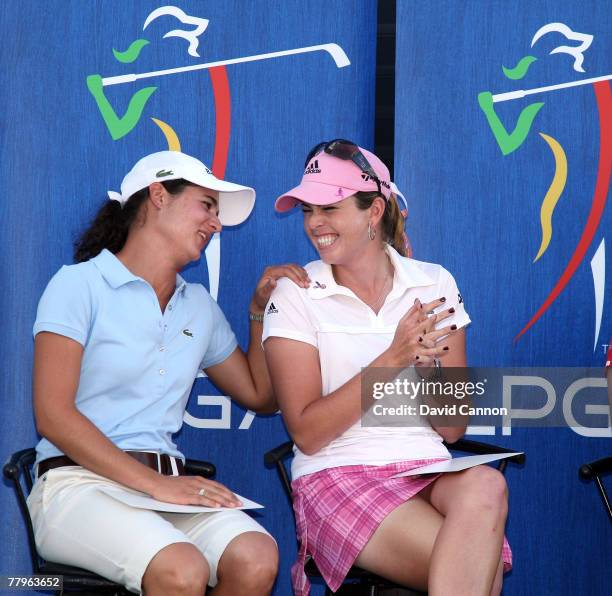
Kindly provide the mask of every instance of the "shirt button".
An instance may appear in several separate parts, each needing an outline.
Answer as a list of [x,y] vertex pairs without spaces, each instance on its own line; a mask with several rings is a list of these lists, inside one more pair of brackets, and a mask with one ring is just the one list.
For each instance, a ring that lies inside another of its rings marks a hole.
[[173,307],[172,305],[169,305],[168,308],[170,311],[174,308]]
[[160,352],[164,352],[165,350],[165,346],[161,345],[163,346],[159,346],[159,350]]
[[164,369],[160,369],[159,372],[159,373],[162,377],[165,373],[165,370]]

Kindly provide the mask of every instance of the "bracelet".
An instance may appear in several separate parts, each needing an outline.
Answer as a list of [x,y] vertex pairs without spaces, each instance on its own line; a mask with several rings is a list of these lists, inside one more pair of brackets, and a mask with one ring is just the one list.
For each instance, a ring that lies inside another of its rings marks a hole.
[[251,321],[255,321],[261,323],[262,323],[264,317],[263,313],[257,313],[249,312],[249,320]]
[[430,382],[438,381],[443,378],[442,371],[442,367],[439,359],[435,358],[432,366],[423,367],[432,371],[428,377],[420,375],[423,380]]
[[428,380],[433,381],[438,381],[442,379],[442,369],[440,361],[437,357],[434,360],[434,371],[433,373]]

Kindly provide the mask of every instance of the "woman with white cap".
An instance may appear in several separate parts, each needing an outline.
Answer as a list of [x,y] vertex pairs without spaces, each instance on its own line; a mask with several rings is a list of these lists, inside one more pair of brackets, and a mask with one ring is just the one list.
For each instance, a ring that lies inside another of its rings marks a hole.
[[[302,596],[310,593],[303,567],[307,553],[312,555],[328,586],[336,592],[353,564],[399,583],[436,594],[499,594],[503,569],[511,565],[511,554],[503,535],[507,508],[506,485],[500,472],[482,465],[456,474],[393,477],[397,474],[451,456],[441,441],[454,442],[465,433],[466,420],[417,419],[396,425],[388,418],[376,419],[371,380],[393,381],[399,370],[417,382],[450,367],[466,367],[465,327],[470,321],[452,275],[439,265],[409,259],[403,232],[404,222],[387,168],[376,156],[349,141],[338,139],[317,145],[308,155],[301,184],[276,200],[277,212],[301,206],[306,234],[321,257],[305,267],[312,282],[307,289],[289,279],[281,279],[264,314],[264,348],[275,394],[295,445],[292,467],[294,506],[300,553],[292,571],[295,594]],[[360,374],[367,366],[368,378]]]
[[[64,267],[53,277],[41,298],[34,327],[35,347],[33,388],[36,425],[43,438],[37,446],[37,480],[28,501],[40,555],[51,561],[86,568],[146,595],[203,594],[209,584],[217,595],[269,594],[277,572],[277,547],[272,537],[253,519],[237,508],[242,504],[231,491],[216,481],[183,474],[183,457],[171,437],[181,426],[190,390],[200,369],[224,392],[246,408],[270,413],[276,408],[260,342],[263,309],[279,277],[286,276],[300,286],[308,285],[304,269],[294,265],[266,268],[250,304],[251,338],[247,356],[242,352],[223,313],[201,284],[186,283],[176,272],[197,258],[221,224],[238,224],[250,214],[255,198],[254,189],[218,180],[202,162],[183,153],[166,151],[145,156],[124,178],[120,193],[113,193],[75,247],[76,265]],[[109,488],[125,492],[139,491],[166,503],[224,508],[213,513],[165,513],[128,506],[108,494]]]

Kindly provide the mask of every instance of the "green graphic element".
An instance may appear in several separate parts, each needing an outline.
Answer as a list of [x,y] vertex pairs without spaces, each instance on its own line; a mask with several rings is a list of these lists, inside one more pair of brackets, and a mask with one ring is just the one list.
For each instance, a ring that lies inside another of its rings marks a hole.
[[493,96],[490,92],[481,92],[478,96],[478,102],[480,107],[484,113],[497,142],[504,156],[510,154],[521,146],[526,138],[537,114],[544,104],[543,102],[532,103],[522,110],[517,123],[512,133],[508,134],[505,128],[494,109]]
[[105,96],[103,88],[102,77],[97,74],[87,76],[87,87],[94,98],[96,102],[113,140],[117,140],[128,134],[137,124],[141,116],[146,103],[152,94],[156,91],[157,87],[147,87],[140,90],[135,93],[130,100],[128,107],[125,113],[122,117],[118,117],[110,103]]
[[537,58],[531,55],[527,55],[521,59],[515,67],[511,69],[506,67],[502,65],[503,72],[507,78],[514,80],[520,80],[526,75],[529,68],[531,64],[537,60]]
[[136,40],[123,52],[114,49],[112,50],[114,55],[117,60],[123,63],[131,63],[135,61],[138,57],[143,47],[151,43],[147,40],[142,38]]
[[174,175],[172,171],[161,170],[156,173],[156,177],[165,177],[170,175]]

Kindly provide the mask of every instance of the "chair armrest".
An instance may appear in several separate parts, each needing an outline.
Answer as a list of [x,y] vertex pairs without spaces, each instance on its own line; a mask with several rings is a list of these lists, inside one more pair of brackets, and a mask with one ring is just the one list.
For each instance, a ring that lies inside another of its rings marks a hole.
[[185,470],[188,475],[197,475],[201,476],[205,478],[211,478],[215,476],[216,472],[216,466],[209,462],[187,458],[185,461]]
[[289,474],[285,466],[284,460],[293,454],[293,441],[288,441],[270,450],[264,454],[264,462],[266,467],[274,467],[276,468],[282,483],[283,488],[291,504],[292,501],[292,494],[291,481],[289,477]]
[[[451,444],[444,442],[445,446],[450,449],[462,451],[475,454],[506,453],[510,453],[514,452],[513,450],[486,443],[465,439],[461,439]],[[524,453],[507,458],[506,461],[510,461],[519,464],[524,464],[526,457]]]
[[34,463],[36,456],[36,452],[34,448],[27,448],[14,453],[10,457],[3,467],[3,473],[6,478],[15,481],[19,478],[24,468],[26,468]]
[[584,480],[591,480],[598,476],[612,472],[612,456],[597,460],[590,463],[583,464],[579,469],[579,476]]
[[280,462],[292,453],[294,443],[292,441],[288,441],[272,449],[265,453],[264,457],[264,461],[265,465],[270,467]]

